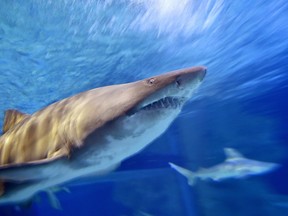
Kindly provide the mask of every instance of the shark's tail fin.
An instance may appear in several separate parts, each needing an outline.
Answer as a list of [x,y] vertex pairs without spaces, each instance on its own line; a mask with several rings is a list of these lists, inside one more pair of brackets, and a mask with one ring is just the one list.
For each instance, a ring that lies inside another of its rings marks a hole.
[[169,165],[178,172],[185,177],[186,177],[189,185],[192,186],[195,184],[195,180],[197,176],[196,173],[193,172],[189,170],[179,166],[170,162],[169,161]]

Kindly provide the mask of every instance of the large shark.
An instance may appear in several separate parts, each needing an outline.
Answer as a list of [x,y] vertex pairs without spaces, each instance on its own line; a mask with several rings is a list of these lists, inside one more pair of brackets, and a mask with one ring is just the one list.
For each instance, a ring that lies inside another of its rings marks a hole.
[[186,177],[190,186],[194,185],[197,178],[204,180],[207,179],[211,179],[215,181],[220,181],[229,178],[243,178],[251,175],[255,175],[264,173],[272,170],[280,166],[276,163],[264,162],[258,161],[245,158],[241,153],[234,149],[230,148],[223,148],[226,155],[226,160],[222,163],[206,169],[203,168],[196,172],[193,172],[187,169],[170,162],[170,166],[185,177]]
[[0,137],[0,195],[0,204],[26,201],[39,191],[46,190],[55,186],[76,178],[89,175],[102,175],[116,168],[124,159],[133,155],[141,150],[164,132],[180,112],[183,106],[190,98],[203,79],[206,73],[206,67],[198,66],[169,72],[161,75],[130,83],[101,87],[84,92],[52,104],[31,115],[25,114],[15,110],[8,110],[5,116],[3,130],[4,134]]

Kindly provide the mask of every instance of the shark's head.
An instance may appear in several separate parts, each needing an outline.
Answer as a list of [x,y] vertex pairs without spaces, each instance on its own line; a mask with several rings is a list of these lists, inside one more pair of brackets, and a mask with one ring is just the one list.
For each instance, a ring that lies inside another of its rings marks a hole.
[[[206,67],[199,66],[170,72],[131,83],[106,87],[98,91],[99,93],[92,102],[97,101],[104,101],[92,110],[89,119],[93,118],[93,116],[97,116],[93,122],[99,122],[99,117],[101,117],[103,122],[108,122],[100,127],[93,134],[92,143],[109,143],[110,149],[113,149],[115,155],[124,158],[135,153],[147,145],[164,132],[180,112],[183,106],[191,97],[193,93],[201,83],[206,73]],[[98,141],[102,136],[104,141]],[[99,115],[95,115],[98,111]],[[119,153],[120,151],[125,153]]]
[[144,89],[139,92],[146,91],[150,93],[141,99],[137,104],[137,105],[128,110],[126,114],[127,119],[137,119],[141,120],[142,124],[145,123],[151,126],[160,125],[166,129],[171,122],[179,113],[184,104],[190,99],[192,95],[195,91],[202,81],[206,73],[206,67],[194,67],[192,68],[184,69],[149,78],[135,83]]
[[170,72],[165,74],[153,77],[140,81],[133,83],[137,85],[137,89],[142,89],[138,92],[141,93],[145,92],[145,96],[141,98],[137,105],[131,108],[127,113],[127,115],[132,116],[136,114],[151,114],[154,112],[161,112],[175,113],[179,112],[186,101],[190,99],[193,93],[201,83],[206,73],[206,67],[192,67],[194,68],[189,68]]
[[122,85],[120,85],[122,93],[114,100],[118,100],[118,110],[124,112],[104,127],[105,135],[106,139],[114,146],[113,149],[117,147],[124,149],[126,155],[132,155],[144,147],[164,132],[180,112],[183,106],[191,97],[194,92],[202,81],[206,73],[206,68],[201,66],[174,71],[162,75],[156,76],[135,82]]
[[169,117],[177,115],[183,106],[191,97],[193,93],[201,83],[206,73],[206,67],[198,66],[169,72],[142,80],[134,82],[123,84],[108,86],[89,91],[85,96],[81,95],[84,99],[80,102],[82,106],[74,107],[75,115],[80,116],[84,123],[93,130],[100,127],[99,123],[106,124],[106,123],[122,117],[133,118],[142,116],[142,122],[152,122],[157,121],[161,118]]
[[263,162],[254,160],[246,159],[241,159],[243,160],[239,160],[239,166],[237,169],[239,175],[241,176],[245,176],[262,174],[273,171],[279,167],[279,164],[267,162]]

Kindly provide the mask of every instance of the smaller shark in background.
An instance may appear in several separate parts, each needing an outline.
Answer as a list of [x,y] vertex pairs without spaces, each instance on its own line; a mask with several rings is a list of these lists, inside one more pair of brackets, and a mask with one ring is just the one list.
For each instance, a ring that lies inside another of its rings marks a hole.
[[178,172],[187,178],[188,184],[192,186],[195,184],[195,180],[198,178],[205,180],[206,179],[211,179],[215,181],[220,181],[224,179],[231,178],[243,178],[251,175],[255,175],[265,173],[273,170],[280,166],[279,164],[259,161],[245,158],[242,154],[234,149],[230,148],[223,148],[226,155],[226,160],[222,163],[206,169],[204,168],[196,172],[193,172],[189,170],[174,164],[170,162],[169,165]]

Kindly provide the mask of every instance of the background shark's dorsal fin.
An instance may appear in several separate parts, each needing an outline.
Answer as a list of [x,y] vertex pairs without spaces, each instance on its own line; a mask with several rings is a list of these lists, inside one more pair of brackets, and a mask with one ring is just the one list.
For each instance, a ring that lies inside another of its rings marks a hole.
[[3,133],[7,132],[9,129],[13,127],[18,123],[30,115],[22,113],[22,112],[16,110],[8,109],[10,110],[6,110],[5,113],[3,128]]
[[229,160],[239,158],[243,158],[243,155],[241,153],[234,149],[230,148],[224,148],[224,151],[226,156],[226,160]]

